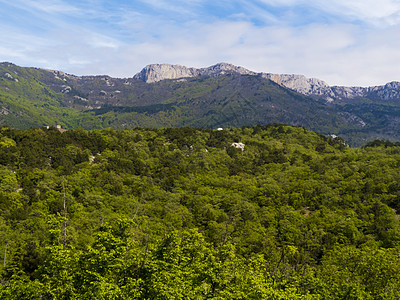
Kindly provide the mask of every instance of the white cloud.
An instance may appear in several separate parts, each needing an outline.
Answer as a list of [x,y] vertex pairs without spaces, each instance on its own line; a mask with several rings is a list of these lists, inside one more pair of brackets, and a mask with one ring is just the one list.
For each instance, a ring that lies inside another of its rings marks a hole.
[[342,14],[358,20],[369,22],[375,25],[394,25],[400,23],[400,2],[396,0],[382,0],[378,1],[372,0],[365,0],[361,1],[355,0],[347,0],[323,1],[319,0],[318,3],[321,7],[325,7],[327,11],[330,11],[339,15]]
[[175,13],[184,14],[188,14],[193,15],[193,7],[195,7],[199,5],[205,1],[199,0],[193,0],[179,1],[151,0],[138,0],[140,1],[147,5],[152,6],[154,9],[161,10],[169,11]]
[[[356,85],[372,85],[400,79],[398,73],[400,57],[398,53],[399,46],[396,37],[396,31],[381,31],[373,33],[366,33],[354,26],[326,26],[312,25],[299,29],[275,27],[260,28],[244,22],[220,22],[215,24],[205,25],[193,23],[184,28],[175,28],[171,26],[158,37],[132,45],[126,44],[113,45],[112,39],[109,47],[109,39],[89,32],[65,32],[63,41],[49,44],[45,38],[37,40],[28,36],[19,37],[13,32],[15,48],[5,47],[0,48],[0,54],[3,59],[26,65],[58,69],[79,75],[88,74],[108,74],[113,76],[126,77],[132,76],[148,63],[171,63],[197,67],[203,67],[222,61],[230,62],[257,71],[280,73],[299,73],[311,77],[317,77],[331,84]],[[363,43],[359,43],[358,36],[367,34]],[[391,43],[381,43],[386,39],[391,40]]]
[[0,3],[4,3],[5,5],[14,7],[21,10],[33,12],[43,12],[49,14],[58,14],[62,13],[63,14],[67,13],[71,14],[76,13],[80,11],[79,9],[61,0],[21,0],[8,1],[4,0],[0,0]]
[[[133,45],[125,45],[118,50],[118,59],[114,60],[113,72],[117,69],[125,76],[132,76],[148,63],[168,63],[199,67],[208,66],[218,62],[225,61],[240,65],[259,72],[288,73],[304,74],[309,77],[317,77],[331,84],[348,85],[375,85],[394,80],[400,80],[398,72],[400,55],[397,50],[400,46],[396,38],[397,30],[388,31],[379,29],[374,32],[368,32],[354,25],[310,25],[300,28],[265,27],[261,28],[245,22],[221,22],[211,25],[203,25],[196,23],[187,24],[187,28],[169,28],[173,33],[166,31],[157,39]],[[393,43],[385,43],[382,47],[382,40],[391,39]],[[121,62],[126,62],[123,67]]]
[[[105,8],[75,11],[79,16],[106,22],[101,26],[84,20],[74,24],[68,19],[58,18],[59,14],[72,13],[76,8],[72,5],[63,6],[64,2],[59,0],[42,15],[47,0],[38,0],[36,5],[30,0],[14,0],[18,5],[29,4],[31,10],[34,5],[35,17],[49,20],[47,31],[31,34],[22,29],[4,26],[0,32],[0,61],[9,61],[26,66],[34,66],[60,70],[77,75],[104,74],[121,77],[131,77],[148,63],[170,63],[196,67],[204,67],[223,61],[233,63],[259,72],[288,73],[304,74],[309,77],[316,77],[326,81],[330,84],[351,85],[374,85],[400,79],[398,71],[400,67],[400,41],[398,37],[400,26],[396,22],[400,5],[398,1],[382,0],[379,5],[369,0],[363,2],[351,0],[347,1],[339,0],[326,1],[318,0],[286,0],[280,1],[262,0],[271,5],[310,5],[316,9],[359,19],[376,26],[363,27],[359,22],[340,24],[324,24],[312,23],[293,27],[283,22],[272,13],[254,9],[260,6],[261,0],[253,1],[244,0],[238,1],[244,5],[250,3],[245,12],[229,18],[200,19],[188,22],[179,22],[168,15],[156,17],[145,12],[119,9],[108,12]],[[164,10],[183,12],[202,5],[202,1],[191,1],[187,7],[179,11],[179,6],[183,1],[172,1],[152,0],[151,4]],[[255,25],[254,18],[263,21]],[[231,1],[226,5],[233,5]]]
[[89,32],[87,33],[88,39],[87,44],[94,48],[111,48],[116,49],[122,44],[119,41],[108,36],[99,33]]
[[30,1],[26,0],[22,3],[27,6],[46,13],[75,13],[79,11],[77,8],[70,5],[64,2],[51,0],[51,1],[44,0],[38,1]]
[[7,47],[0,46],[0,57],[3,57],[8,59],[11,63],[13,59],[23,58],[25,57],[23,53],[18,52],[7,48]]
[[[400,55],[399,51],[400,43],[397,38],[398,28],[390,30],[377,29],[373,31],[367,31],[355,25],[321,25],[315,24],[297,28],[272,26],[268,27],[258,27],[248,22],[219,22],[212,24],[204,24],[192,22],[179,27],[170,24],[160,31],[157,38],[146,39],[134,44],[114,43],[112,38],[87,31],[80,31],[65,32],[63,42],[44,45],[45,40],[31,41],[25,37],[20,39],[20,43],[31,44],[30,48],[16,54],[15,58],[1,51],[9,60],[26,65],[28,61],[37,62],[39,67],[54,68],[78,75],[103,74],[120,77],[131,77],[143,67],[151,63],[169,63],[197,67],[204,67],[223,61],[230,62],[260,72],[304,74],[309,77],[316,77],[326,81],[330,84],[345,85],[376,85],[400,79],[399,68]],[[46,61],[39,62],[45,57]]]
[[[287,7],[289,8],[297,6],[309,7],[309,8],[323,11],[326,13],[341,16],[346,16],[354,20],[358,20],[376,25],[394,25],[400,23],[400,1],[396,0],[382,0],[378,1],[374,0],[332,0],[328,1],[324,0],[260,0],[258,2],[277,7]],[[248,1],[252,3],[254,1]]]

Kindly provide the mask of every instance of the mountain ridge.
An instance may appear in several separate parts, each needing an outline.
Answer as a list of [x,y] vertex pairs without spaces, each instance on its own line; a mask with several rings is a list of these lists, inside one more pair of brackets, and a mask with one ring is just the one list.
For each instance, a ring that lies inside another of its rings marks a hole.
[[236,74],[258,76],[268,79],[282,86],[293,90],[304,95],[322,97],[327,101],[331,102],[335,99],[339,99],[363,97],[370,97],[379,98],[385,101],[400,100],[400,82],[394,81],[382,85],[366,87],[350,86],[331,86],[321,79],[315,78],[308,78],[304,75],[292,74],[279,74],[260,72],[258,73],[239,66],[227,63],[219,63],[212,66],[203,68],[190,68],[185,66],[169,64],[152,64],[148,65],[132,77],[141,80],[147,83],[152,83],[168,79],[183,79],[188,78],[210,76],[210,77],[236,73]]
[[[79,128],[88,129],[113,128],[118,129],[140,127],[183,127],[222,128],[261,125],[276,123],[302,126],[326,135],[334,134],[343,138],[351,145],[362,145],[376,138],[400,141],[400,102],[398,98],[400,84],[396,82],[389,83],[384,86],[364,88],[330,87],[324,82],[318,79],[309,79],[302,75],[279,75],[268,73],[257,73],[231,64],[223,63],[199,69],[161,64],[149,66],[131,78],[115,78],[105,75],[76,76],[59,71],[36,68],[20,67],[10,63],[0,63],[0,124],[21,129],[59,124],[68,129]],[[328,97],[335,91],[337,97],[330,101]],[[155,82],[145,83],[149,77]]]
[[209,67],[201,68],[191,68],[184,66],[179,65],[163,64],[150,64],[143,68],[140,72],[133,76],[133,78],[142,80],[148,83],[152,83],[167,79],[178,79],[195,77],[208,76],[209,77],[235,73],[243,75],[256,75],[256,73],[248,70],[242,67],[227,63],[219,63]]
[[[365,87],[357,86],[347,86],[329,85],[323,80],[313,77],[309,78],[304,75],[298,74],[280,74],[264,72],[257,72],[249,70],[243,67],[224,62],[210,66],[201,68],[188,67],[176,64],[150,64],[146,66],[140,71],[131,77],[125,78],[114,78],[115,79],[137,79],[147,83],[153,83],[165,80],[184,80],[189,78],[202,77],[215,77],[230,74],[235,74],[257,76],[273,81],[279,85],[297,92],[304,95],[315,97],[319,97],[329,102],[336,100],[351,99],[363,97],[375,100],[390,101],[400,102],[400,82],[396,81],[392,81],[385,84]],[[66,73],[62,71],[40,68],[35,68],[42,71],[53,73],[56,79],[61,79],[66,81],[66,78],[74,79],[92,79],[100,77],[109,78],[113,77],[106,75],[84,75],[80,76]],[[9,62],[1,62],[0,66],[19,67]],[[8,80],[11,74],[3,74]]]

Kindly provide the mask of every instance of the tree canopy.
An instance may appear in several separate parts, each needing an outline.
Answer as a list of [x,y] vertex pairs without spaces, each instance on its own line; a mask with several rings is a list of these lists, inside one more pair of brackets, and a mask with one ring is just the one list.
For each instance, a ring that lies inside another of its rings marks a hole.
[[[340,139],[332,139],[299,127],[272,125],[219,130],[188,128],[114,130],[110,129],[87,131],[80,129],[60,132],[55,128],[35,128],[22,131],[0,126],[0,299],[398,299],[400,288],[400,146],[394,143],[374,142],[361,149],[350,148]],[[244,149],[236,147],[234,143],[243,143]]]

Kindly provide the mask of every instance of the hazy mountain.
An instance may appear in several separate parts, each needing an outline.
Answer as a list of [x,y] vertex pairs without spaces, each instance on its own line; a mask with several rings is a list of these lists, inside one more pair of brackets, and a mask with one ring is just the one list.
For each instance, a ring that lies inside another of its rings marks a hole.
[[359,145],[376,138],[400,140],[400,83],[395,82],[382,86],[365,88],[357,87],[331,87],[321,80],[307,78],[301,75],[284,75],[252,72],[244,68],[225,63],[198,69],[175,65],[160,64],[147,66],[140,72],[131,78],[114,78],[107,76],[76,76],[57,71],[33,68],[22,68],[10,63],[0,63],[0,124],[6,124],[16,128],[59,124],[67,128],[81,127],[87,129],[110,127],[116,128],[149,127],[170,127],[193,126],[209,128],[250,126],[255,124],[284,123],[303,126],[321,133],[340,135],[354,145]]

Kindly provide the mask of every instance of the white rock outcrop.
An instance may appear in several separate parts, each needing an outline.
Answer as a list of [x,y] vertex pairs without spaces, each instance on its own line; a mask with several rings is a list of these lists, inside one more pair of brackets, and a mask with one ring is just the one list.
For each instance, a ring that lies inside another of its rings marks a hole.
[[309,95],[326,95],[334,98],[334,94],[331,89],[329,85],[325,82],[321,80],[314,78],[308,78],[303,75],[283,74],[261,73],[261,77],[268,79],[282,86],[293,90],[302,94]]
[[151,83],[156,82],[167,79],[178,79],[205,76],[211,77],[218,76],[235,73],[245,75],[256,75],[257,73],[248,70],[242,67],[235,66],[231,64],[225,63],[221,63],[205,68],[195,69],[197,68],[190,68],[183,66],[179,65],[161,64],[154,64],[148,65],[133,77],[136,79],[139,79],[147,83]]
[[9,73],[5,73],[4,76],[4,78],[10,79],[14,79],[12,75]]
[[198,76],[197,70],[194,68],[189,68],[182,66],[178,65],[160,64],[152,64],[148,65],[140,72],[134,76],[135,79],[139,79],[147,83],[151,83],[156,82],[167,79],[176,79],[190,77],[194,77]]
[[235,148],[240,149],[243,151],[244,151],[245,145],[246,144],[240,143],[232,143],[231,146]]

